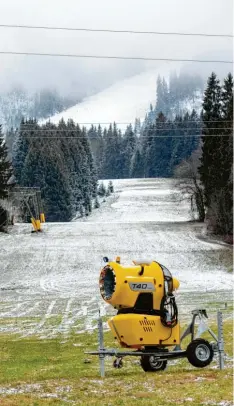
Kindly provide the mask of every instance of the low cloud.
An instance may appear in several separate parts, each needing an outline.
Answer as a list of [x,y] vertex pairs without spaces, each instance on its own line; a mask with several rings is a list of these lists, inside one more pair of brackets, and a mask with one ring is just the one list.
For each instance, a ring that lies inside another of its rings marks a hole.
[[[85,2],[76,0],[50,0],[9,0],[0,4],[0,24],[21,24],[49,26],[84,27],[88,28],[151,31],[188,32],[197,32],[227,34],[232,34],[232,0],[227,0],[192,0],[188,1],[184,0],[143,0],[119,0],[118,3],[107,0],[86,0]],[[3,40],[0,50],[6,51],[99,55],[111,55],[192,59],[200,56],[204,58],[232,59],[232,40],[227,38],[191,37],[122,34],[67,31],[33,30],[0,28]],[[30,90],[36,90],[45,87],[56,88],[63,93],[83,96],[94,93],[118,80],[148,69],[157,68],[162,62],[146,62],[134,61],[61,58],[1,55],[0,60],[0,87],[3,92],[14,85],[20,84]],[[189,69],[207,74],[213,70],[218,70],[222,73],[231,69],[230,65],[224,66],[213,64],[200,65],[191,64]]]

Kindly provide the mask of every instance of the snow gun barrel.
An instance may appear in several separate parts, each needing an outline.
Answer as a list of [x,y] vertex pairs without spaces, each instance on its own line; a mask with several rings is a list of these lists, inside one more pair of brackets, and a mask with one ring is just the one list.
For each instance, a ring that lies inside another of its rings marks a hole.
[[106,256],[104,260],[106,264],[101,271],[99,281],[100,292],[105,301],[118,309],[130,309],[136,308],[137,302],[142,301],[142,306],[147,307],[151,307],[151,310],[160,310],[162,298],[167,294],[172,294],[173,291],[179,288],[179,281],[175,278],[173,278],[169,270],[162,265],[155,261],[133,261],[133,265],[129,266],[123,266],[120,262],[120,257],[116,257],[116,261],[109,261]]

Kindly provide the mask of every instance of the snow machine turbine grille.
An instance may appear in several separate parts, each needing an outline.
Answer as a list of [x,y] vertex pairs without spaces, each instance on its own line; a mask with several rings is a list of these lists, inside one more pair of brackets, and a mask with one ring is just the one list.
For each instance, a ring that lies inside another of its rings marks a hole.
[[99,281],[100,292],[104,300],[110,300],[113,295],[113,294],[115,291],[116,281],[116,277],[113,268],[112,268],[108,265],[101,270]]

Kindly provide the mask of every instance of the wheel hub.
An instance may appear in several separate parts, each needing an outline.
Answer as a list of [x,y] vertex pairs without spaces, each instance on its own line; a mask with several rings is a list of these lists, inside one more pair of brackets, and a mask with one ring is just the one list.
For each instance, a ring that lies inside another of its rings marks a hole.
[[198,346],[195,351],[197,358],[202,361],[206,361],[209,357],[210,355],[210,351],[208,347],[202,344]]
[[153,366],[151,367],[157,368],[161,367],[162,363],[162,361],[160,361],[156,358],[158,357],[152,356],[150,356],[149,360],[151,365]]

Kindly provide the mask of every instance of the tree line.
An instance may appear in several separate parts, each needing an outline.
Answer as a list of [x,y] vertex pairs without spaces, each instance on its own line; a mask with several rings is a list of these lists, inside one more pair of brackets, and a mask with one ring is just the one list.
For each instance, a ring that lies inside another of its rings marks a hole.
[[220,81],[213,72],[208,81],[204,96],[202,113],[203,129],[201,163],[198,169],[204,192],[204,199],[207,210],[207,217],[210,227],[218,234],[233,234],[233,78],[230,73],[221,85]]
[[191,155],[188,159],[182,161],[175,170],[175,176],[179,178],[186,178],[186,182],[183,180],[180,184],[180,189],[190,196],[192,207],[198,211],[200,221],[206,221],[211,232],[217,234],[229,236],[233,235],[233,77],[229,73],[221,84],[215,73],[212,73],[208,80],[203,99],[201,119],[202,119],[202,136],[198,147]]
[[69,221],[79,212],[81,216],[89,214],[92,210],[92,199],[95,199],[97,195],[97,176],[92,155],[87,137],[86,130],[82,129],[71,120],[66,123],[62,119],[57,126],[51,123],[40,126],[36,120],[22,120],[16,139],[13,146],[12,157],[12,161],[16,183],[23,187],[40,187],[45,211],[48,221]]
[[[82,128],[71,120],[66,123],[62,119],[58,125],[49,122],[40,126],[36,119],[22,120],[19,129],[14,130],[14,140],[11,151],[15,182],[20,186],[27,187],[38,186],[41,190],[48,221],[69,221],[78,213],[88,216],[93,207],[99,207],[98,197],[102,195],[102,186],[98,186],[98,179],[138,178],[147,177],[172,177],[176,171],[183,177],[188,177],[192,204],[198,208],[199,218],[203,221],[205,217],[209,218],[216,233],[230,233],[232,228],[232,182],[233,84],[232,74],[229,74],[222,85],[213,72],[208,81],[204,96],[201,116],[195,111],[169,118],[162,112],[157,113],[157,102],[155,108],[151,107],[143,124],[137,119],[134,126],[129,125],[123,133],[114,122],[107,128],[100,127]],[[8,162],[5,141],[0,136],[1,142],[0,155],[4,156],[0,162]],[[0,190],[6,190],[6,182],[0,177]],[[11,177],[11,170],[9,166],[7,176]],[[2,165],[0,171],[5,172]]]
[[177,116],[172,120],[167,119],[163,113],[159,113],[154,122],[149,121],[145,122],[140,131],[137,122],[134,129],[130,124],[122,135],[116,124],[110,125],[108,129],[104,129],[100,126],[96,127],[92,126],[88,133],[89,138],[99,178],[104,179],[129,178],[156,177],[171,177],[176,166],[180,162],[191,155],[198,145],[201,128],[200,118],[196,112],[193,110],[191,114],[187,113],[183,116]]
[[[50,122],[40,126],[36,119],[22,119],[19,129],[15,131],[11,152],[15,183],[22,187],[40,187],[44,208],[48,221],[69,221],[78,214],[88,216],[94,208],[100,207],[98,198],[103,196],[102,186],[97,183],[98,179],[109,179],[147,177],[171,177],[174,167],[183,159],[190,155],[197,145],[196,131],[199,131],[199,117],[193,112],[182,117],[176,117],[174,121],[166,119],[163,114],[159,114],[155,123],[147,123],[141,130],[137,122],[134,129],[130,124],[123,135],[115,123],[110,125],[108,129],[100,127],[82,128],[71,120],[66,123],[63,119],[56,125]],[[192,125],[193,135],[188,137]],[[107,195],[111,192],[111,187],[106,190]]]

